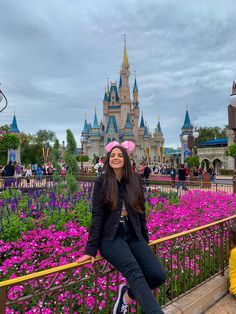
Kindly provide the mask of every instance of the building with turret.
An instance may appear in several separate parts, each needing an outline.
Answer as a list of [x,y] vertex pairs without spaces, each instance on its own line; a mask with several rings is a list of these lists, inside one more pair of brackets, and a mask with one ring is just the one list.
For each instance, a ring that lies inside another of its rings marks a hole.
[[132,92],[129,84],[130,68],[126,46],[126,42],[124,42],[123,60],[120,72],[119,86],[116,82],[108,82],[105,91],[103,102],[103,117],[100,123],[98,123],[96,109],[94,115],[93,124],[89,123],[85,116],[84,126],[82,132],[81,146],[84,154],[88,155],[91,160],[94,154],[101,157],[106,155],[105,148],[106,144],[115,140],[119,142],[130,140],[136,144],[136,148],[132,156],[136,162],[141,162],[145,160],[149,160],[162,162],[164,153],[164,138],[161,128],[160,121],[157,121],[157,125],[153,134],[149,130],[147,123],[144,122],[144,116],[140,112],[139,94],[137,80],[135,76]]
[[190,121],[190,118],[188,110],[186,110],[185,117],[183,125],[181,129],[180,139],[181,145],[181,163],[183,163],[186,157],[190,156],[190,151],[188,147],[188,143],[184,140],[184,135],[192,135],[193,133],[193,126]]
[[[18,161],[16,162],[20,163],[21,154],[20,153],[20,147],[17,149],[12,148],[8,150],[8,161]],[[13,118],[11,125],[10,123],[10,126],[9,133],[12,133],[18,136],[20,136],[20,132],[18,127],[15,112]]]
[[[200,165],[204,170],[208,169],[211,165],[214,167],[216,174],[227,173],[228,170],[233,171],[233,158],[226,155],[226,153],[228,146],[233,143],[233,131],[226,128],[226,138],[216,138],[203,142],[199,142],[197,146],[197,156],[199,157]],[[184,135],[193,135],[194,126],[191,122],[188,110],[186,110],[185,117],[183,125],[181,129],[180,139],[181,143],[181,162],[183,163],[186,157],[190,156],[191,152],[188,146],[188,142],[184,140]],[[236,93],[236,84],[233,82],[232,93]]]

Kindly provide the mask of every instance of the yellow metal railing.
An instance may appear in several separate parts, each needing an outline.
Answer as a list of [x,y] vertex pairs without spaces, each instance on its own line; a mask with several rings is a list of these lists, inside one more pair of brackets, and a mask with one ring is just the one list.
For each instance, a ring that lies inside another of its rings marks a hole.
[[[6,309],[11,310],[11,313],[24,313],[30,309],[37,313],[43,313],[47,310],[53,313],[110,313],[114,297],[117,291],[117,287],[123,279],[119,273],[110,265],[106,263],[101,257],[97,257],[93,266],[89,263],[85,262],[81,263],[76,262],[16,278],[7,280],[0,282],[0,314],[6,313]],[[235,215],[219,221],[153,241],[150,245],[154,251],[161,259],[167,272],[167,283],[163,285],[158,293],[158,298],[163,306],[169,304],[211,278],[219,274],[223,275],[228,263],[228,246],[227,244],[229,228],[236,222],[236,215]],[[130,306],[139,314],[139,306],[136,304]]]

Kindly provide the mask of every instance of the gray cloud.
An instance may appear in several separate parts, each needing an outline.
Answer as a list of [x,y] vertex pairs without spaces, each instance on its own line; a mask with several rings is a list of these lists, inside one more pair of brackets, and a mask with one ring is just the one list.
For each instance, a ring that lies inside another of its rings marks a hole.
[[60,140],[65,139],[65,130],[70,127],[75,135],[78,145],[85,112],[92,123],[95,105],[100,120],[102,116],[102,101],[107,77],[113,81],[118,81],[123,49],[123,33],[127,34],[127,46],[131,72],[130,83],[132,87],[134,76],[132,71],[136,70],[140,97],[140,107],[152,131],[156,127],[158,114],[160,115],[162,128],[166,141],[166,145],[178,146],[180,129],[183,123],[187,103],[192,123],[197,126],[212,125],[224,126],[227,122],[227,106],[232,82],[236,77],[235,38],[236,22],[234,16],[236,5],[235,1],[200,0],[196,2],[184,0],[128,1],[82,1],[70,0],[34,1],[0,0],[1,15],[0,24],[0,79],[3,89],[9,100],[9,107],[1,115],[1,124],[11,122],[15,105],[19,128],[26,133],[34,133],[39,129],[47,128],[55,131]]

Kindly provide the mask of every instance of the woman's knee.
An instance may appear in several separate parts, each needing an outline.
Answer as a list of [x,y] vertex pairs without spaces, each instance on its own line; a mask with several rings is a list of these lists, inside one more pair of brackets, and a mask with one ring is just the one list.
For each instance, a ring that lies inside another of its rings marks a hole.
[[166,272],[163,268],[163,270],[160,270],[152,274],[150,280],[148,280],[149,284],[152,289],[160,287],[166,280]]

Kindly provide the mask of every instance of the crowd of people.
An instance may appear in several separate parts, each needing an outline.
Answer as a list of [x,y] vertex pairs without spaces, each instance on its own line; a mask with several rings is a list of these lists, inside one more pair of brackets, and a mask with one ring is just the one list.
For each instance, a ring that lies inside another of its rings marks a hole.
[[[9,161],[7,165],[4,167],[5,166],[0,166],[0,176],[3,177],[9,178],[13,177],[15,178],[19,178],[23,177],[28,178],[32,177],[41,178],[44,176],[52,176],[55,171],[55,169],[51,163],[43,164],[43,165],[39,163],[34,165],[22,165],[19,163],[15,161],[14,162],[10,161]],[[60,175],[65,176],[67,171],[67,168],[65,164],[61,164],[60,171]]]

